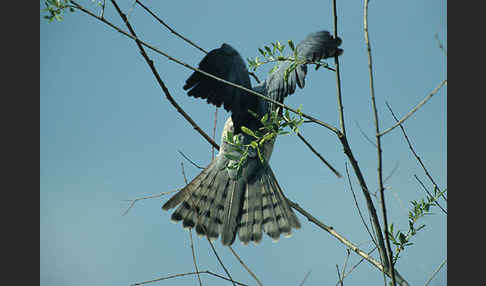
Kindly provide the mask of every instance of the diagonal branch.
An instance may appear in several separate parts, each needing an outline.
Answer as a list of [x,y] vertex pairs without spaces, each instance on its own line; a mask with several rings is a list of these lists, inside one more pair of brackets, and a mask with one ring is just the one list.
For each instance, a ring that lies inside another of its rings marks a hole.
[[339,178],[341,178],[342,177],[340,173],[329,163],[323,158],[321,154],[317,152],[313,146],[301,135],[301,131],[297,132],[299,133],[296,133],[298,137],[323,163]]
[[348,170],[347,164],[345,164],[345,168],[351,192],[352,192],[353,197],[358,213],[364,226],[370,237],[375,245],[376,247],[377,243],[376,240],[370,231],[366,222],[365,221],[360,209],[360,208],[355,195]]
[[193,128],[203,136],[208,142],[218,150],[219,150],[219,145],[214,142],[209,135],[207,135],[177,103],[170,94],[170,93],[164,83],[161,79],[154,65],[152,60],[148,57],[142,46],[143,45],[148,46],[139,40],[136,36],[132,36],[114,25],[103,18],[97,16],[92,13],[84,8],[73,0],[71,2],[75,7],[77,9],[99,20],[113,28],[119,32],[135,40],[140,49],[142,55],[150,67],[152,71],[164,93],[169,101],[184,118],[191,124]]
[[435,202],[434,202],[447,216],[447,211],[441,206],[437,200],[437,197],[432,195],[427,189],[420,179],[419,179],[417,175],[414,174],[415,179],[417,180],[424,190],[429,197],[429,198],[434,199]]
[[247,284],[243,284],[243,283],[231,280],[225,277],[207,270],[204,271],[196,272],[181,273],[160,278],[142,282],[131,284],[131,286],[135,286],[147,284],[164,280],[180,277],[191,275],[200,274],[209,274],[209,275],[217,277],[224,280],[229,281],[242,286],[248,286]]
[[180,191],[179,189],[171,191],[165,192],[163,192],[158,194],[145,197],[138,198],[130,200],[125,200],[130,202],[130,204],[129,206],[122,215],[126,215],[131,209],[135,204],[137,202],[141,200],[150,199],[160,197],[164,195],[179,191]]
[[259,286],[263,286],[262,282],[261,282],[257,277],[249,268],[241,259],[238,255],[233,249],[230,245],[229,248],[233,254],[237,259],[239,262],[247,271],[255,280]]
[[[288,110],[296,114],[302,115],[302,117],[306,118],[330,130],[337,134],[341,133],[339,129],[314,117],[299,111],[296,109],[281,103],[273,99],[245,87],[241,85],[236,84],[213,75],[204,71],[194,67],[175,58],[169,55],[149,44],[128,33],[106,20],[99,17],[95,15],[78,4],[72,0],[71,1],[75,6],[75,8],[80,10],[104,23],[108,25],[120,33],[134,40],[139,44],[148,48],[162,55],[171,61],[216,80],[236,88],[243,90],[268,102],[275,104],[275,105]],[[219,150],[219,146],[216,148],[217,144],[213,142],[211,138],[204,133],[204,134],[201,133],[214,147]]]
[[429,278],[424,285],[425,286],[429,285],[429,284],[433,279],[435,276],[445,264],[447,261],[447,256],[443,261],[438,267],[432,274]]
[[152,16],[159,22],[164,26],[172,33],[179,37],[194,47],[207,54],[208,52],[190,40],[183,36],[168,25],[156,15],[149,9],[143,4],[138,0],[136,0],[136,4],[137,4],[140,6]]
[[380,133],[379,136],[382,136],[386,134],[395,128],[399,126],[421,107],[437,93],[442,87],[443,86],[447,84],[447,80],[443,80],[438,86],[408,113],[394,125],[391,127]]
[[[436,189],[436,190],[440,190],[440,189],[435,182],[419,156],[418,155],[414,149],[405,131],[405,129],[402,124],[399,124],[405,139],[412,153],[419,163],[425,172],[426,175],[432,183]],[[385,103],[392,115],[394,119],[398,122],[399,122],[393,111],[387,102],[385,102]],[[447,202],[447,200],[443,194],[442,195],[443,199]]]
[[[385,269],[382,264],[367,253],[362,250],[357,246],[351,242],[346,238],[334,230],[334,228],[323,223],[316,218],[301,207],[296,203],[287,198],[287,201],[291,207],[300,213],[304,216],[311,222],[318,226],[320,228],[326,231],[337,239],[347,247],[352,250],[357,254],[362,257],[373,265],[386,275],[390,276],[390,272]],[[408,284],[399,273],[395,270],[394,274],[399,284],[404,286]]]

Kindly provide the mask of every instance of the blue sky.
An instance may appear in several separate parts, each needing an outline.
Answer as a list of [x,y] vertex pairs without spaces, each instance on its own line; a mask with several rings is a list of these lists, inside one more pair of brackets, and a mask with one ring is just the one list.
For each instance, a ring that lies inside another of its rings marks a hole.
[[[169,104],[133,41],[81,12],[66,13],[64,22],[49,23],[40,16],[40,285],[126,285],[174,274],[194,271],[188,233],[169,221],[170,213],[160,209],[168,197],[140,201],[123,217],[128,204],[125,200],[177,189],[184,185],[181,163],[189,180],[200,171],[182,158],[178,151],[182,152],[200,165],[207,165],[211,158],[211,147]],[[446,59],[435,38],[435,33],[447,49],[447,10],[445,1],[370,1],[369,25],[373,56],[376,98],[382,130],[395,123],[386,107],[387,101],[400,118],[447,78]],[[258,55],[257,49],[274,41],[300,41],[309,33],[324,29],[332,31],[332,1],[302,1],[298,4],[270,1],[143,1],[148,7],[174,29],[207,50],[219,47],[224,41],[234,46],[245,59]],[[278,138],[271,161],[271,165],[286,195],[367,252],[373,246],[358,215],[346,178],[337,178],[293,135]],[[315,226],[298,213],[302,226],[291,238],[282,238],[275,244],[266,236],[260,245],[242,246],[237,240],[233,247],[265,285],[298,285],[310,270],[305,285],[336,285],[336,263],[342,268],[347,249],[333,237]],[[338,25],[344,53],[340,59],[343,100],[348,139],[371,190],[377,189],[376,150],[362,134],[375,138],[369,91],[367,59],[363,31],[363,3],[355,1],[338,1]],[[411,153],[399,129],[383,136],[384,176],[397,169],[385,184],[389,222],[406,231],[410,201],[424,198],[424,192],[412,175],[417,175],[430,189],[431,185]],[[446,85],[404,125],[417,151],[440,187],[447,187],[447,91]],[[426,227],[413,238],[414,245],[406,249],[396,267],[411,285],[423,284],[447,255],[446,216],[436,207],[433,214],[420,220]],[[304,106],[302,111],[338,127],[335,74],[327,70],[309,71],[305,89],[297,91],[284,102],[292,107]],[[192,66],[197,66],[204,54],[172,34],[131,1],[119,1],[140,38]],[[212,134],[215,108],[200,100],[188,97],[181,88],[192,71],[150,51],[150,56],[173,97],[208,134]],[[335,135],[318,125],[306,124],[300,130],[316,149],[344,175],[347,159]],[[364,262],[344,280],[347,285],[381,285],[383,276],[369,263]],[[199,269],[224,274],[206,241],[193,235]],[[256,284],[219,240],[214,245],[234,279],[252,285]],[[190,276],[150,285],[197,285],[196,277]],[[114,8],[107,2],[105,18],[126,30]],[[227,113],[223,109],[218,110],[216,138],[218,142]],[[363,212],[367,209],[353,173],[352,183]],[[430,285],[445,285],[447,270],[445,266]],[[202,275],[204,285],[229,285],[225,281]],[[92,10],[97,9],[92,2],[79,0],[80,4]],[[264,79],[270,66],[256,72],[260,79]],[[347,269],[361,258],[351,254]]]

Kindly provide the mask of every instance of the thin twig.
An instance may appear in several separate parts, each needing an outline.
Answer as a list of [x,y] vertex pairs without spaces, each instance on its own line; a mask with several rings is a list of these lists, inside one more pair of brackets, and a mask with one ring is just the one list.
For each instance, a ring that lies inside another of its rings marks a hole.
[[[140,5],[143,8],[158,21],[169,30],[169,31],[185,41],[194,47],[207,54],[208,52],[190,40],[174,30],[174,29],[167,24],[157,16],[148,8],[141,3],[140,1],[136,0],[136,3]],[[256,75],[252,72],[248,72],[250,76],[251,76],[258,82],[256,83],[260,83],[260,81]]]
[[263,286],[262,282],[257,278],[257,277],[249,268],[241,259],[238,255],[233,249],[230,245],[229,248],[233,254],[237,259],[241,265],[245,268],[250,275],[254,278],[258,285]]
[[438,36],[438,33],[436,33],[435,36],[435,38],[438,43],[439,48],[443,51],[444,54],[447,58],[447,51],[442,44]]
[[[214,142],[192,119],[177,103],[173,98],[156,70],[152,60],[150,59],[142,48],[141,52],[151,69],[166,97],[169,101],[184,118],[191,124],[193,128],[203,136],[206,140],[218,150],[219,150],[219,145]],[[92,13],[77,3],[73,0],[70,2],[75,5],[74,7],[79,10],[95,18],[108,25],[122,34],[136,41],[140,49],[141,45],[160,53],[160,51],[141,41],[135,36],[131,35],[109,22],[105,19],[97,16]]]
[[235,284],[235,282],[231,276],[228,270],[223,263],[221,259],[216,251],[214,246],[213,244],[207,236],[206,235],[207,240],[209,243],[212,249],[212,250],[216,257],[218,261],[224,270],[226,274],[233,283],[234,286]]
[[346,248],[346,256],[343,267],[342,271],[342,275],[341,280],[344,280],[344,275],[347,265],[350,255],[350,249],[348,248]]
[[394,125],[391,127],[380,133],[379,136],[382,136],[386,134],[400,125],[406,120],[413,114],[429,100],[445,85],[447,84],[447,80],[443,80],[439,85],[438,87],[437,87],[419,103],[408,113]]
[[250,76],[251,76],[258,82],[256,83],[260,83],[260,80],[259,79],[254,72],[248,72]]
[[321,154],[317,152],[309,142],[301,135],[301,131],[298,132],[300,133],[297,133],[298,138],[303,141],[306,146],[325,164],[338,178],[340,178],[342,177],[340,173],[329,163],[323,158]]
[[414,174],[415,179],[417,180],[427,194],[430,198],[435,199],[435,202],[434,202],[447,216],[447,211],[441,206],[435,198],[435,196],[432,196],[432,195],[427,189],[425,186],[418,177],[418,176]]
[[194,47],[207,54],[208,52],[190,40],[183,36],[168,25],[156,15],[149,9],[143,4],[140,1],[136,0],[136,3],[139,5],[152,16],[159,22],[164,26],[172,33],[179,37]]
[[190,244],[193,261],[194,267],[195,267],[195,271],[197,274],[198,281],[200,286],[202,286],[202,282],[200,276],[200,275],[197,264],[194,247],[192,235],[192,231],[190,228],[189,230]]
[[135,204],[137,202],[141,200],[156,198],[165,195],[179,191],[179,189],[177,190],[169,191],[160,193],[155,195],[150,195],[150,196],[138,198],[130,200],[124,200],[130,202],[130,204],[129,206],[122,215],[126,215]]
[[[337,128],[314,117],[302,112],[300,112],[295,108],[286,105],[241,85],[236,84],[213,75],[194,67],[175,58],[169,55],[157,48],[143,41],[119,28],[113,24],[95,15],[78,4],[73,0],[70,1],[75,5],[75,8],[80,10],[93,17],[108,25],[120,33],[134,40],[139,44],[144,46],[162,55],[171,61],[172,61],[187,68],[200,73],[206,76],[236,88],[238,88],[262,99],[266,101],[288,110],[295,114],[298,114],[332,131],[338,135],[341,134],[340,130]],[[205,133],[196,125],[193,121],[186,118],[193,126],[205,139],[219,150],[219,146]],[[153,65],[152,61],[151,68]]]
[[[359,262],[358,262],[352,267],[351,268],[348,272],[344,273],[344,268],[343,271],[343,279],[350,275],[354,269],[356,269],[361,263],[362,262],[366,259],[362,258],[361,258]],[[367,253],[369,255],[375,250],[377,249],[376,245],[371,251]],[[339,281],[337,284],[336,282],[336,286],[338,286]]]
[[398,168],[399,164],[399,162],[396,162],[395,165],[390,172],[384,179],[383,182],[385,183],[391,178]]
[[339,282],[341,286],[343,286],[343,281],[341,277],[341,274],[339,270],[339,267],[336,263],[336,267],[338,278],[338,282]]
[[427,286],[432,280],[440,270],[445,264],[447,262],[447,258],[446,257],[443,261],[438,267],[431,275],[424,285],[425,286]]
[[[202,286],[202,282],[200,276],[197,264],[195,253],[193,240],[192,235],[192,229],[189,228],[189,232],[190,244],[193,261],[194,267],[195,267],[195,271],[197,274],[198,282],[199,280],[199,285]],[[188,182],[185,174],[183,162],[181,162],[181,169],[184,181],[187,186],[187,184]]]
[[[405,129],[402,124],[399,124],[405,139],[412,153],[419,163],[424,171],[426,175],[432,183],[437,190],[441,190],[440,189],[437,185],[422,161],[420,157],[416,152],[413,147],[410,140],[405,131]],[[398,122],[398,120],[389,104],[386,101],[385,103],[388,108],[394,119]],[[443,194],[442,195],[443,199],[447,202],[447,200]]]
[[303,286],[305,282],[309,276],[311,272],[310,269],[305,275],[302,281],[300,282],[299,286]]
[[367,49],[369,74],[370,90],[375,127],[378,165],[378,181],[381,205],[385,234],[384,232],[387,257],[383,261],[386,270],[390,269],[392,285],[395,286],[396,284],[393,261],[393,256],[388,233],[388,221],[387,217],[386,204],[384,196],[384,191],[382,173],[382,160],[381,139],[380,134],[378,113],[375,98],[373,74],[373,66],[371,48],[369,37],[368,24],[368,5],[369,1],[365,0],[364,7],[364,32],[365,42]]
[[[339,117],[341,129],[342,134],[346,134],[345,124],[344,119],[344,111],[342,102],[341,85],[340,73],[339,64],[339,59],[338,54],[334,56],[335,65],[336,73],[335,71],[336,76],[337,96],[338,107],[339,113]],[[334,22],[333,20],[334,28],[334,38],[338,38],[337,12],[336,0],[332,1],[333,12],[333,16]]]
[[197,168],[202,169],[203,169],[205,168],[198,165],[188,158],[182,151],[178,150],[179,153],[189,162],[194,166]]
[[358,121],[355,121],[356,126],[357,124],[358,129],[363,136],[372,146],[376,148],[376,143],[371,140],[368,136],[362,129],[359,124]]
[[[385,272],[383,265],[368,254],[360,249],[360,248],[351,242],[343,236],[334,230],[334,228],[323,223],[301,207],[296,203],[292,201],[287,198],[287,201],[291,207],[300,213],[304,216],[311,222],[320,228],[324,230],[333,236],[337,239],[347,247],[366,260],[386,275],[390,276],[389,270]],[[395,275],[400,285],[408,285],[408,282],[403,279],[399,273],[395,269]]]
[[347,163],[345,163],[345,168],[351,192],[352,192],[354,202],[358,211],[358,213],[365,228],[373,242],[376,247],[377,245],[376,238],[373,236],[366,223],[362,214],[354,192],[347,166]]
[[218,274],[212,272],[208,270],[204,270],[206,271],[194,272],[182,273],[168,276],[151,280],[137,283],[131,284],[131,286],[136,286],[156,282],[173,278],[181,277],[190,275],[201,274],[208,274],[219,278],[224,280],[233,282],[233,284],[237,284],[243,286],[247,286],[249,285],[236,281],[232,280]]

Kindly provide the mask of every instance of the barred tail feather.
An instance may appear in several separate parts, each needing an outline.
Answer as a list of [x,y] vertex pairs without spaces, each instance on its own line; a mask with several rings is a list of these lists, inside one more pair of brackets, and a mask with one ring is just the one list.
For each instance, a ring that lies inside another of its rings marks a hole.
[[[196,225],[200,226],[196,229],[205,229],[206,222],[204,218],[208,213],[210,202],[213,197],[213,186],[218,183],[218,171],[216,160],[213,160],[207,168],[205,169],[180,191],[168,200],[162,207],[162,209],[167,210],[178,206],[171,216],[171,220],[175,222],[183,221],[183,228],[191,228]],[[200,230],[197,234],[202,234]],[[201,228],[200,225],[204,225]]]
[[281,235],[290,236],[293,228],[300,228],[300,224],[295,214],[290,207],[269,165],[260,166],[251,176],[244,176],[233,180],[227,170],[221,167],[223,165],[222,157],[218,157],[186,186],[166,202],[162,208],[166,210],[177,207],[170,219],[176,222],[182,221],[183,228],[194,228],[199,236],[206,236],[211,240],[216,240],[221,234],[221,241],[223,245],[232,245],[237,235],[240,241],[245,245],[252,241],[256,244],[260,243],[264,232],[271,237],[273,241],[278,241]]
[[224,200],[225,191],[229,180],[228,174],[224,171],[219,171],[215,179],[215,183],[213,191],[209,192],[210,198],[205,206],[206,211],[202,214],[203,218],[200,225],[196,225],[196,230],[198,234],[206,234],[211,241],[216,240],[221,232],[223,220]]
[[250,240],[257,244],[261,243],[262,237],[263,210],[262,203],[262,186],[261,181],[263,180],[259,177],[251,182],[249,190],[251,193],[249,198],[250,204],[253,208],[252,209],[253,217],[253,221],[251,229],[251,235]]
[[300,224],[295,214],[291,209],[270,167],[266,166],[264,169],[264,175],[261,177],[265,184],[263,190],[262,198],[263,210],[263,229],[274,241],[278,241],[280,234],[282,234],[287,237],[291,236],[292,228],[300,229]]
[[[277,194],[280,199],[281,205],[283,209],[284,214],[285,213],[288,220],[291,228],[300,229],[301,225],[297,217],[287,201],[287,199],[283,193],[283,192],[277,181],[273,172],[269,167],[268,169],[269,172],[267,174],[272,178],[271,182],[273,182]],[[291,236],[291,233],[285,236]]]
[[240,220],[242,209],[243,198],[245,190],[246,182],[241,179],[239,180],[231,180],[228,186],[226,199],[224,213],[224,217],[222,235],[221,239],[223,245],[230,245],[234,242]]

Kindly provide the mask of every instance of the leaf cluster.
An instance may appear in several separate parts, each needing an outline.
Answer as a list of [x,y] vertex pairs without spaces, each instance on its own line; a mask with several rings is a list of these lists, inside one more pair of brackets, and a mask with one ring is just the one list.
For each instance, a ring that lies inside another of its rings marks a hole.
[[396,251],[393,259],[393,263],[396,263],[401,253],[406,247],[414,244],[409,240],[418,233],[417,232],[425,227],[425,223],[417,227],[416,225],[418,220],[426,215],[433,214],[430,210],[432,206],[437,206],[437,202],[438,198],[444,194],[448,190],[441,191],[435,188],[434,192],[434,196],[428,196],[426,199],[422,198],[419,201],[415,200],[411,201],[412,207],[408,214],[408,220],[409,228],[406,233],[405,233],[400,230],[394,231],[394,227],[393,223],[389,225],[389,229],[387,231],[389,235],[390,240],[396,247]]
[[[268,63],[277,62],[282,62],[287,61],[291,63],[284,72],[284,80],[288,80],[288,75],[297,68],[298,65],[307,64],[311,64],[315,65],[315,69],[317,70],[321,67],[329,68],[328,64],[322,61],[310,61],[303,58],[299,58],[298,51],[294,44],[292,40],[288,40],[288,46],[292,52],[292,56],[284,56],[283,52],[287,45],[282,44],[278,41],[274,42],[271,42],[271,46],[265,46],[262,48],[258,48],[258,51],[263,58],[261,61],[258,55],[254,59],[248,58],[247,59],[250,70],[255,71],[261,66]],[[275,65],[269,72],[270,74],[276,71],[279,67],[279,65]]]
[[68,8],[70,12],[74,12],[74,8],[70,5],[69,6],[70,0],[45,0],[44,2],[46,6],[46,8],[41,10],[41,12],[47,12],[50,14],[43,17],[49,21],[49,23],[53,21],[54,19],[61,22],[64,18],[64,11]]
[[298,109],[298,116],[292,117],[287,109],[282,113],[279,108],[266,114],[260,118],[255,112],[249,110],[250,114],[259,120],[262,125],[257,130],[253,130],[244,126],[241,127],[242,132],[252,137],[254,139],[249,143],[244,145],[241,141],[240,136],[236,135],[231,132],[227,132],[225,140],[231,147],[230,151],[235,151],[240,155],[236,155],[225,153],[226,157],[234,162],[229,163],[226,167],[229,169],[236,169],[238,177],[240,175],[243,168],[247,163],[250,154],[256,154],[261,162],[265,163],[264,149],[263,145],[273,140],[280,135],[287,135],[292,132],[284,129],[290,128],[294,133],[298,134],[299,128],[304,121],[302,115],[302,104]]

